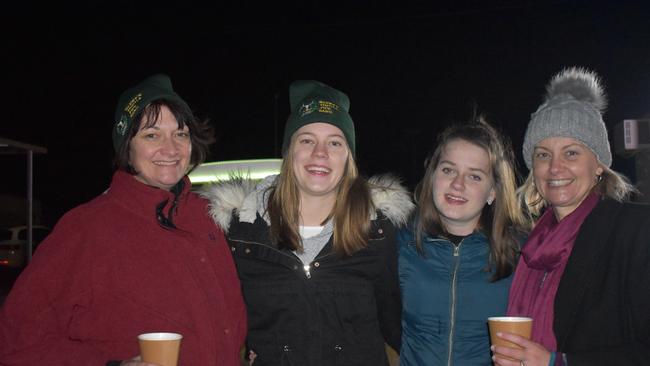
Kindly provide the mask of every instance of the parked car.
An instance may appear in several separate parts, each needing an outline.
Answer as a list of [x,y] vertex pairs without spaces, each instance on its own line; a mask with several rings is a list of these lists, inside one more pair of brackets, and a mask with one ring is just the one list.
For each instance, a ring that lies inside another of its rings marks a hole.
[[[17,268],[24,267],[27,263],[27,234],[28,226],[16,226],[7,228],[0,228],[0,267],[13,267]],[[36,250],[39,243],[50,233],[51,229],[48,227],[40,225],[32,225],[32,242],[33,244],[32,253]]]

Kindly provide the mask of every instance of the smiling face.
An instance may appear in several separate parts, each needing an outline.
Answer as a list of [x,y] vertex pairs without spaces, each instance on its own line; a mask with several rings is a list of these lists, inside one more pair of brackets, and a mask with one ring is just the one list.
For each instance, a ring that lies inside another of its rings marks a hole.
[[147,121],[142,121],[142,126],[130,142],[130,164],[137,173],[133,176],[138,180],[148,185],[168,190],[179,182],[187,172],[191,154],[191,144],[189,130],[186,124],[183,129],[178,129],[178,122],[168,107],[163,105],[160,109],[160,113],[157,121],[153,126],[146,128]]
[[319,198],[334,202],[340,182],[346,169],[346,164],[349,154],[349,150],[344,135],[340,129],[330,124],[324,123],[312,123],[304,126],[296,131],[293,137],[294,141],[290,153],[292,157],[293,170],[300,194],[301,200]]
[[482,148],[472,143],[459,139],[448,142],[442,149],[438,164],[433,174],[433,198],[435,207],[440,216],[440,220],[446,231],[455,235],[468,235],[477,227],[482,211],[488,200],[493,201],[495,197],[494,182],[491,171],[490,160],[487,152]]
[[599,163],[595,154],[587,147],[575,139],[566,137],[552,137],[543,140],[536,145],[533,152],[533,176],[535,185],[540,194],[553,209],[558,221],[575,210],[589,194],[597,181],[597,177],[603,173],[603,169]]

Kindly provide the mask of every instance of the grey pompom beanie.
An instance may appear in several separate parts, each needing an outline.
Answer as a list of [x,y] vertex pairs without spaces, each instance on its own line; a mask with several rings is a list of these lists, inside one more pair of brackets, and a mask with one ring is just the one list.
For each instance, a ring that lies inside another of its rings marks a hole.
[[612,161],[612,156],[606,126],[602,118],[602,114],[607,104],[606,97],[597,74],[584,68],[572,67],[563,70],[553,77],[547,87],[547,94],[544,102],[531,117],[524,139],[523,150],[523,156],[528,168],[532,170],[532,159],[535,145],[548,137],[569,137],[578,140],[594,152],[600,162],[610,168]]

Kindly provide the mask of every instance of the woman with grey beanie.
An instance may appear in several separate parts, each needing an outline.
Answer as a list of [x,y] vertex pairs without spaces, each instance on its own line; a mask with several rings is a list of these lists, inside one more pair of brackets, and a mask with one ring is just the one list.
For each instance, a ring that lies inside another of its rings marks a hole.
[[642,365],[650,359],[650,206],[624,202],[634,189],[622,175],[611,170],[612,156],[602,115],[606,102],[598,75],[582,68],[568,68],[553,77],[547,88],[547,99],[532,116],[524,140],[524,159],[531,173],[519,192],[520,198],[536,221],[535,226],[522,250],[509,297],[508,315],[533,317],[532,339],[528,340],[513,334],[502,333],[501,337],[518,345],[521,349],[493,346],[495,364],[504,366],[571,365]]
[[532,116],[525,135],[523,150],[525,162],[531,172],[519,192],[520,198],[536,221],[535,226],[522,250],[509,297],[508,314],[515,316],[526,316],[534,318],[531,341],[505,332],[501,337],[518,345],[521,349],[493,345],[495,364],[504,366],[589,365],[646,365],[650,359],[650,206],[630,203],[625,200],[634,189],[622,175],[610,169],[612,158],[605,125],[601,116],[607,102],[597,74],[582,68],[568,68],[553,77],[547,88],[547,99]]

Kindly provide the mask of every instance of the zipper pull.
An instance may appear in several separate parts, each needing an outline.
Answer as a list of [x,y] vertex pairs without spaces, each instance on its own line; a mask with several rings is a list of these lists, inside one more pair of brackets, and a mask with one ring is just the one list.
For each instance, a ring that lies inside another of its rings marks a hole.
[[454,251],[453,255],[454,257],[458,257],[459,255],[459,249],[460,245],[455,245],[454,247]]
[[303,268],[305,272],[305,274],[307,278],[311,278],[310,270],[310,266],[308,265],[304,265]]

